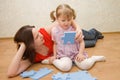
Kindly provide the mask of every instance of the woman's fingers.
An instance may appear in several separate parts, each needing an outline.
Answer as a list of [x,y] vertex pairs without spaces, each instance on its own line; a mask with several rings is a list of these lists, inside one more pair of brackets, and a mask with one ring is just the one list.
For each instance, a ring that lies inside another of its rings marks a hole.
[[76,33],[75,40],[80,42],[83,38],[82,32],[80,31],[76,31]]

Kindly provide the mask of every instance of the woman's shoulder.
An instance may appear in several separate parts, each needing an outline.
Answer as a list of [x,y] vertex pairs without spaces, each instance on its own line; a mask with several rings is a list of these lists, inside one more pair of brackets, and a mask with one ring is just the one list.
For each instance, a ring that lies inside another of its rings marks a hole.
[[51,37],[50,33],[49,33],[48,29],[44,28],[40,28],[39,31],[44,37],[46,36]]

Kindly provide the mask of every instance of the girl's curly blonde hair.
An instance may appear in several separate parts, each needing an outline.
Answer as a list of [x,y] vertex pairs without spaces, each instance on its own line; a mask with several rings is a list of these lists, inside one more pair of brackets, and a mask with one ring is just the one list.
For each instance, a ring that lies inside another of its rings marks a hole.
[[52,11],[50,14],[50,16],[52,20],[53,23],[56,19],[57,18],[62,15],[67,17],[69,19],[73,18],[74,20],[76,17],[76,15],[74,9],[73,9],[67,4],[63,4],[59,5],[56,9],[56,11]]

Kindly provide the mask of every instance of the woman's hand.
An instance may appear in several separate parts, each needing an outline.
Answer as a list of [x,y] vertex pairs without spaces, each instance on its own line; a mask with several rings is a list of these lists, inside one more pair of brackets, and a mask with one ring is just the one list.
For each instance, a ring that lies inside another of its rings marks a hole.
[[24,43],[23,42],[19,42],[18,45],[20,45],[22,47],[26,47]]
[[80,54],[77,54],[76,58],[75,56],[76,61],[80,62],[84,60],[85,58],[85,56],[84,55],[79,53]]
[[84,37],[82,33],[82,32],[81,28],[80,30],[76,30],[76,34],[75,39],[77,42],[80,42]]

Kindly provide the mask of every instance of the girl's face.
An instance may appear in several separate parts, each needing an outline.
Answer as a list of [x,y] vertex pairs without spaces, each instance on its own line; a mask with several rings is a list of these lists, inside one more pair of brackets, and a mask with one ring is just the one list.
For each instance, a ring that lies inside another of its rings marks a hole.
[[57,20],[61,27],[66,30],[67,29],[71,26],[73,18],[68,19],[67,16],[62,16],[62,15],[58,17]]
[[44,42],[43,35],[40,33],[34,28],[33,27],[32,31],[34,39],[34,43],[35,47],[41,47],[39,46],[43,45]]

